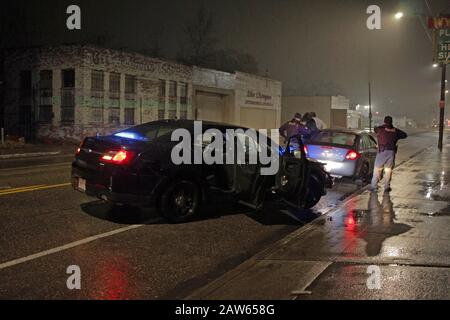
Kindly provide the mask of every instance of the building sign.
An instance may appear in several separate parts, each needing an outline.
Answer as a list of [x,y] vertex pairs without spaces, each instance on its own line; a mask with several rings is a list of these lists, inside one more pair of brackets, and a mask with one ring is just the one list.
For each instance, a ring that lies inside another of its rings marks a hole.
[[273,106],[272,96],[263,93],[258,91],[248,90],[247,93],[245,103],[249,105],[266,106]]
[[437,29],[435,30],[444,29],[450,29],[450,17],[429,17],[428,20],[428,28],[431,29]]
[[448,63],[448,62],[450,55],[450,29],[441,29],[435,31],[435,61],[441,63]]
[[433,50],[433,58],[435,62],[442,63],[448,63],[449,58],[450,54],[450,18],[449,14],[444,16],[436,17],[428,17],[428,28],[433,30],[434,39]]

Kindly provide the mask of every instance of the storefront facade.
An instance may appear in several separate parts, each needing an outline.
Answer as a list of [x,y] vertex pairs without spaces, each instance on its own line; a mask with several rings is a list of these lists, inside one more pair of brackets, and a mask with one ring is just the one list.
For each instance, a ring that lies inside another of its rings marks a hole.
[[79,140],[86,135],[103,135],[134,125],[160,119],[190,119],[209,120],[261,128],[279,127],[281,112],[281,83],[273,80],[237,72],[232,74],[208,69],[193,67],[149,57],[140,54],[88,46],[72,46],[45,47],[10,50],[5,61],[6,81],[5,110],[6,132],[15,135],[23,135],[28,139],[32,136],[42,139],[68,139]]

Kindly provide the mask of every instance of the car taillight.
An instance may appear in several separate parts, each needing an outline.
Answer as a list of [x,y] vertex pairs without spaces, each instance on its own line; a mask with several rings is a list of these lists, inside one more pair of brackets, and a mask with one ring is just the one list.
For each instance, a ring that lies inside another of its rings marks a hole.
[[347,153],[345,158],[348,160],[355,160],[359,158],[360,156],[361,155],[357,152],[353,150],[349,150],[351,151],[347,151],[349,152]]
[[304,146],[304,151],[307,156],[308,154],[308,147],[306,146]]
[[86,139],[83,139],[80,144],[76,151],[76,154],[74,155],[78,155],[80,152],[84,144],[85,140]]
[[129,163],[132,159],[134,155],[134,153],[130,151],[122,149],[123,150],[112,150],[107,152],[101,156],[100,160],[101,162],[117,164],[125,164]]

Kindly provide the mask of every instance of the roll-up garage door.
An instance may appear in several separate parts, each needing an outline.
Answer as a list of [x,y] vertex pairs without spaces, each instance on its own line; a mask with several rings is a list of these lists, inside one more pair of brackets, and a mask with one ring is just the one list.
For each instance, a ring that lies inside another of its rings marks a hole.
[[222,122],[224,121],[224,117],[226,105],[226,99],[224,95],[219,94],[200,91],[197,91],[196,96],[196,119],[199,120]]

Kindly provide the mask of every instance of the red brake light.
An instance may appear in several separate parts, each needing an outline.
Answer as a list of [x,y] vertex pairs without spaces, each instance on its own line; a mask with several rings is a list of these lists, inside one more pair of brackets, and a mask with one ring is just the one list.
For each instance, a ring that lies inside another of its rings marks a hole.
[[125,164],[129,163],[132,159],[134,155],[134,153],[130,151],[126,150],[117,150],[113,151],[109,151],[103,155],[101,156],[100,161],[108,163],[119,164]]
[[359,158],[360,156],[360,154],[358,152],[351,150],[349,151],[347,152],[349,153],[347,153],[345,158],[348,160],[355,160]]
[[85,140],[83,139],[80,144],[76,151],[76,154],[74,155],[78,155],[80,152]]
[[308,154],[308,147],[306,146],[304,146],[304,151],[307,156]]

